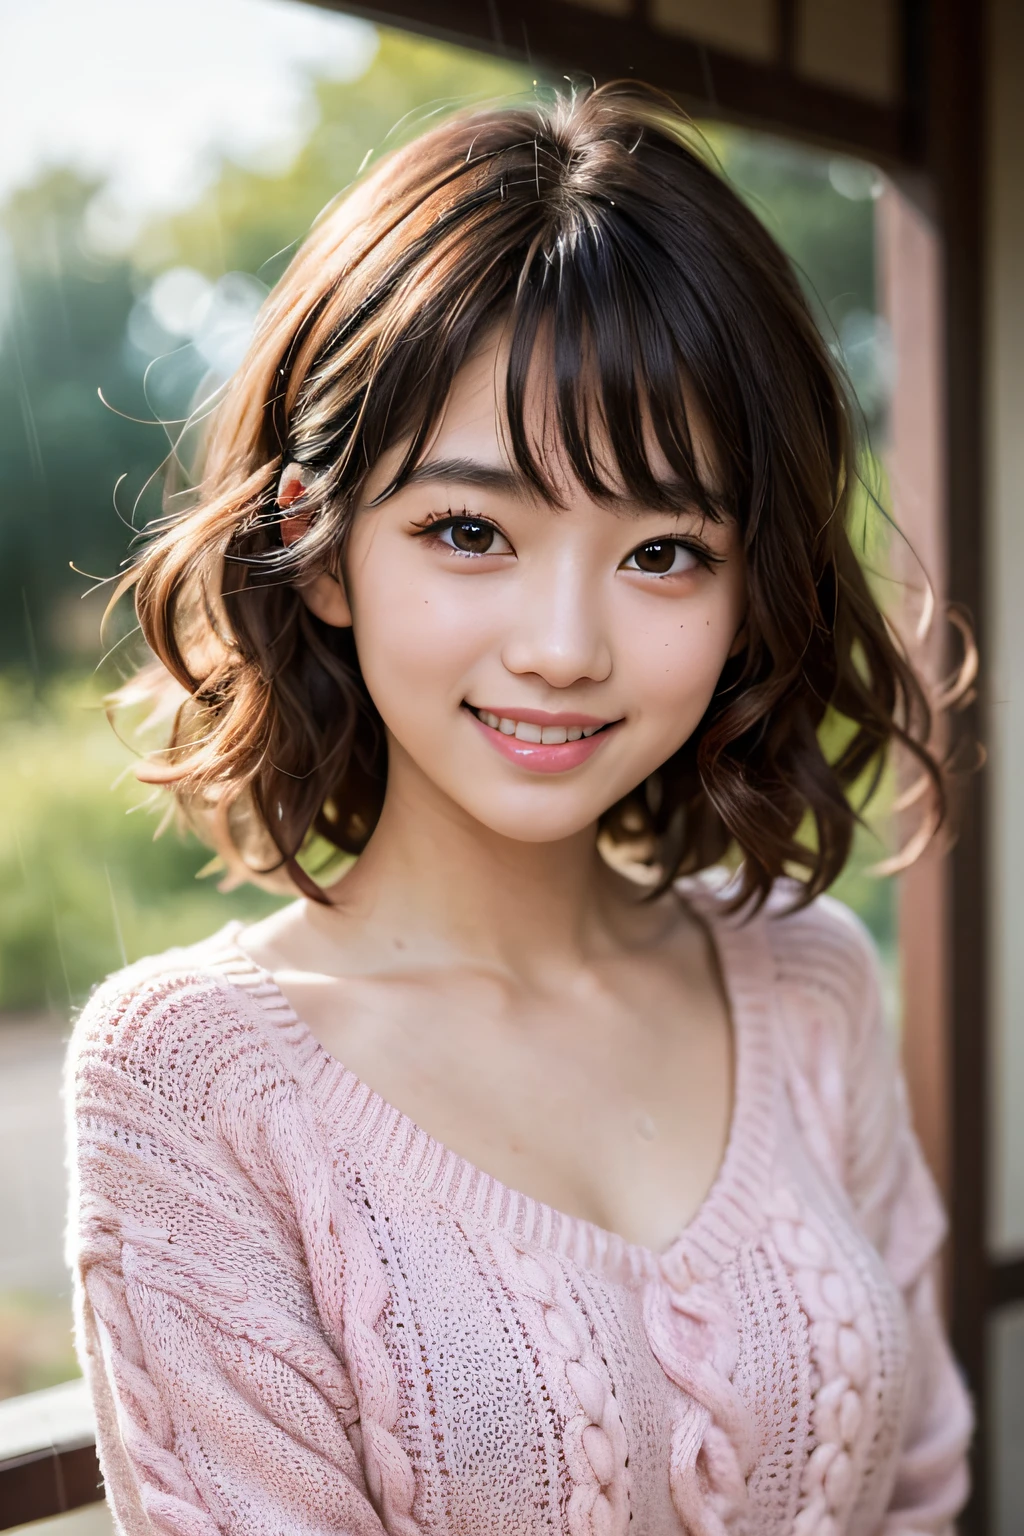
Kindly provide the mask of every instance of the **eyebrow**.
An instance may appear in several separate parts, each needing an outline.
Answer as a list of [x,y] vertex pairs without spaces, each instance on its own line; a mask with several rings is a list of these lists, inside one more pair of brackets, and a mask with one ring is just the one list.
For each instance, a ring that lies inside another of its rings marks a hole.
[[[416,465],[404,478],[403,484],[446,482],[489,490],[501,494],[514,496],[521,500],[534,500],[537,494],[523,474],[508,466],[496,465],[465,457],[454,457],[429,460]],[[610,508],[630,517],[654,513],[659,509],[646,506],[627,497],[617,497],[610,500]],[[677,509],[679,516],[689,511],[700,513],[700,507],[681,507]],[[721,520],[712,513],[712,521]]]
[[462,457],[429,460],[415,466],[404,479],[405,484],[446,481],[518,496],[524,498],[530,494],[528,483],[522,475],[511,468]]

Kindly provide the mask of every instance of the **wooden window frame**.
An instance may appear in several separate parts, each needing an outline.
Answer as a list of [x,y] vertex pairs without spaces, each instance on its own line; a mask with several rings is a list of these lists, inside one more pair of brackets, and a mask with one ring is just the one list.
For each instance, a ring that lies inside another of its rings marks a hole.
[[80,1445],[50,1447],[0,1462],[0,1532],[40,1520],[55,1517],[103,1500],[105,1493],[94,1443],[90,1440]]

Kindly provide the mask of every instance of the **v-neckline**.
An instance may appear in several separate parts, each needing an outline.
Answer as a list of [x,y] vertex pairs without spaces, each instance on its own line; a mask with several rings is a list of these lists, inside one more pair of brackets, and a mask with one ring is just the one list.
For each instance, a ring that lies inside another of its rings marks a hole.
[[297,1066],[296,1076],[316,1103],[325,1135],[334,1138],[343,1126],[346,1150],[387,1164],[475,1227],[496,1228],[518,1241],[553,1250],[586,1268],[611,1275],[648,1276],[685,1265],[696,1278],[711,1279],[763,1220],[775,1135],[774,978],[762,914],[744,922],[722,911],[720,898],[701,880],[676,883],[710,933],[726,995],[733,1042],[733,1089],[729,1130],[722,1160],[701,1203],[675,1236],[660,1251],[628,1239],[584,1217],[572,1215],[508,1185],[420,1127],[331,1053],[294,1009],[272,975],[256,963],[235,942],[245,924],[235,921],[207,940],[214,970],[252,995],[276,1027]]

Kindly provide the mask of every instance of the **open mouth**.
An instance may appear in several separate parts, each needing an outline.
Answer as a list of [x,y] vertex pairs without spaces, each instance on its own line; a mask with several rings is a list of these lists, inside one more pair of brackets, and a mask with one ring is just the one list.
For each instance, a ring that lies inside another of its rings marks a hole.
[[584,724],[542,723],[536,720],[524,720],[514,716],[502,715],[467,704],[463,706],[484,725],[503,736],[513,737],[518,741],[528,745],[559,746],[590,738],[610,729],[617,721]]
[[[463,707],[472,719],[474,728],[497,754],[520,769],[541,774],[562,774],[583,766],[610,738],[624,720],[602,721],[590,716],[568,713],[550,715],[540,711],[489,710],[464,703]],[[532,717],[523,720],[522,713]]]

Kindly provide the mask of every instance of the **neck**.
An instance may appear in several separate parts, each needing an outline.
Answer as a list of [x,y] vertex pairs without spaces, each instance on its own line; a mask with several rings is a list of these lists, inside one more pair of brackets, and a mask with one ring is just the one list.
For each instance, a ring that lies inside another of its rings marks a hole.
[[[479,823],[428,782],[392,773],[378,827],[356,865],[328,894],[345,917],[346,947],[359,954],[363,965],[377,962],[383,952],[410,965],[478,964],[507,971],[526,979],[582,960],[606,942],[612,909],[622,906],[629,884],[609,870],[596,850],[596,825],[556,842],[532,843],[506,838]],[[323,932],[340,929],[332,915],[323,912],[314,919]]]

